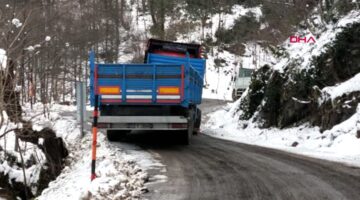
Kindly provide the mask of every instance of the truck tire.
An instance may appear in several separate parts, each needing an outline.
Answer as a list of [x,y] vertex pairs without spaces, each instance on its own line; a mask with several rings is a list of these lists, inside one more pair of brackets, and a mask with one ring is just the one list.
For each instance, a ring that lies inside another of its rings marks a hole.
[[188,110],[188,115],[189,119],[188,126],[187,130],[185,130],[182,132],[181,139],[181,143],[185,145],[189,145],[190,143],[191,136],[193,135],[195,122],[194,116],[195,112],[194,114],[196,108],[193,108],[193,107]]
[[199,109],[197,109],[197,116],[195,121],[193,134],[196,135],[199,133],[200,133],[201,119],[202,115],[201,114],[201,110]]
[[123,140],[130,131],[118,130],[107,130],[106,135],[108,140],[111,141],[116,141]]

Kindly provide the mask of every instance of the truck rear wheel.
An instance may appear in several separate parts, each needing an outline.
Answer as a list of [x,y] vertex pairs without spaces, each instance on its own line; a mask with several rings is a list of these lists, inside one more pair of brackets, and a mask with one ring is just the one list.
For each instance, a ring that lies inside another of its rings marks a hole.
[[194,126],[193,134],[195,135],[199,133],[200,132],[201,120],[201,111],[199,108],[197,111],[197,115]]
[[108,140],[111,141],[116,141],[124,139],[126,137],[127,133],[131,132],[126,130],[125,131],[123,130],[107,130],[106,135]]
[[188,110],[190,111],[189,112],[188,117],[189,115],[188,124],[188,128],[182,132],[181,139],[182,144],[187,145],[191,144],[190,143],[191,136],[193,135],[195,123],[194,114],[196,108],[192,108]]

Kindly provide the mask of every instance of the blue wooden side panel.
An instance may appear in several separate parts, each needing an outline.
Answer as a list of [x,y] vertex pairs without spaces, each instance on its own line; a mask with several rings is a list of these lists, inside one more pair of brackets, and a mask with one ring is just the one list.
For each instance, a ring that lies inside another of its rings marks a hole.
[[[184,58],[176,59],[176,57],[166,58],[167,56],[156,57],[157,55],[152,57],[151,63],[145,64],[95,64],[92,56],[90,56],[90,95],[91,105],[94,105],[94,92],[95,83],[97,87],[104,86],[119,86],[122,92],[120,105],[136,104],[137,105],[180,105],[184,107],[187,107],[192,104],[200,104],[201,100],[203,83],[203,75],[205,67],[205,61],[201,59],[194,59]],[[181,101],[177,102],[169,100],[169,102],[158,101],[159,94],[157,89],[162,86],[166,86],[183,88]],[[138,102],[134,103],[129,101],[129,96],[143,96],[149,99],[144,99],[151,102]],[[97,69],[98,78],[94,78],[95,69]],[[97,79],[97,83],[93,82]],[[162,61],[158,59],[163,59]]]

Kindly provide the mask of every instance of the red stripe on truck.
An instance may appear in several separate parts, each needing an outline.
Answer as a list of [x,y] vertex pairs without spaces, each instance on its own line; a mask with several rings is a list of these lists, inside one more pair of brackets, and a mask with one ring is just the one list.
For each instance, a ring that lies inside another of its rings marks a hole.
[[120,99],[103,99],[102,98],[101,103],[119,103],[123,101]]
[[179,103],[182,101],[180,100],[174,100],[168,99],[170,100],[163,99],[159,99],[158,98],[157,103]]

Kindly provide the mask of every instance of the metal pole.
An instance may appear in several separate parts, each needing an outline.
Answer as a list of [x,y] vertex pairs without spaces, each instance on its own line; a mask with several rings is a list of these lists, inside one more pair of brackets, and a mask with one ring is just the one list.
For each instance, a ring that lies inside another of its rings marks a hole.
[[84,134],[84,123],[85,119],[84,114],[84,98],[87,98],[84,95],[84,85],[82,81],[80,84],[80,118],[81,134],[83,138]]
[[92,134],[93,141],[92,142],[92,154],[91,173],[91,181],[95,179],[96,177],[95,171],[96,163],[96,154],[97,136],[97,131],[98,113],[99,97],[97,89],[97,83],[98,79],[97,70],[97,65],[95,65],[94,68],[94,95],[95,99],[94,104],[95,102],[93,114]]
[[83,85],[84,84],[80,83],[80,94],[81,92],[80,97],[81,99],[80,104],[81,108],[80,106],[80,115],[81,125],[80,123],[81,129],[81,134],[83,138],[84,135],[84,120],[83,105],[84,107],[83,102],[83,97],[84,99],[83,92]]
[[77,110],[77,120],[79,124],[80,122],[81,134],[83,137],[84,135],[84,127],[86,111],[86,93],[85,89],[84,82],[76,82],[76,92]]

